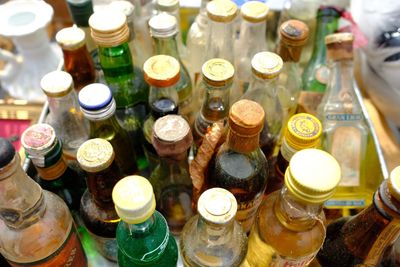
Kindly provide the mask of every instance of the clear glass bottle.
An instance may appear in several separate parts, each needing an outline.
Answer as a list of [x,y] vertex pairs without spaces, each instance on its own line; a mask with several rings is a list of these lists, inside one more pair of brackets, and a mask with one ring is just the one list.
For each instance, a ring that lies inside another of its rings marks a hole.
[[56,195],[41,188],[34,180],[27,176],[21,166],[19,155],[15,150],[10,142],[0,137],[0,232],[0,252],[12,266],[69,266],[83,267],[88,266],[87,260],[81,244],[71,215],[65,203]]
[[282,108],[278,95],[278,91],[282,89],[278,85],[279,74],[280,74],[283,64],[282,59],[277,54],[270,52],[258,52],[253,58],[251,63],[252,67],[251,69],[253,73],[247,92],[240,99],[248,99],[256,102],[260,104],[264,110],[265,114],[265,120],[263,124],[264,125],[260,136],[260,147],[268,160],[272,156],[275,147],[278,141],[281,132],[283,115]]
[[173,16],[163,13],[162,13],[151,18],[149,22],[150,30],[153,41],[154,51],[156,55],[168,55],[173,57],[179,61],[180,65],[180,78],[175,87],[179,96],[179,110],[180,114],[186,117],[191,124],[194,120],[194,111],[192,105],[192,85],[189,73],[179,56],[176,36],[178,32],[177,20]]
[[82,88],[87,85],[94,82],[96,79],[96,74],[93,61],[88,52],[86,46],[85,33],[82,29],[75,27],[68,27],[61,30],[56,34],[55,39],[62,49],[64,57],[64,70],[72,76],[75,88],[77,92]]
[[240,10],[242,22],[241,22],[239,38],[235,42],[235,68],[237,73],[237,77],[239,81],[239,98],[247,90],[252,76],[251,67],[251,60],[256,53],[267,50],[267,45],[265,33],[266,33],[266,22],[269,9],[266,4],[258,1],[250,1],[243,4]]
[[246,259],[250,266],[307,266],[314,258],[324,242],[325,236],[325,217],[323,211],[323,203],[331,197],[340,180],[340,167],[336,160],[329,153],[316,149],[305,149],[298,152],[293,156],[285,173],[285,184],[283,188],[269,195],[260,207],[258,215],[250,234]]
[[119,181],[115,186],[113,190],[112,195],[116,210],[121,220],[117,228],[118,258],[118,265],[122,267],[133,266],[175,267],[177,265],[178,253],[178,249],[174,237],[170,234],[166,220],[158,211],[155,211],[156,203],[155,198],[151,184],[146,178],[139,176],[128,176]]
[[69,167],[67,165],[66,161],[63,156],[62,148],[62,144],[58,139],[54,130],[49,124],[34,124],[25,130],[21,137],[21,143],[24,148],[28,158],[30,158],[38,174],[35,180],[43,189],[50,191],[60,196],[65,201],[69,208],[78,212],[81,198],[86,188],[84,177],[80,175]]
[[353,37],[352,33],[340,33],[327,36],[325,40],[327,47],[327,56],[329,60],[330,74],[327,90],[317,110],[323,126],[323,149],[333,155],[340,163],[342,170],[342,179],[336,192],[332,199],[324,205],[329,208],[341,208],[345,207],[350,208],[362,208],[369,204],[375,189],[368,185],[368,179],[365,173],[366,169],[365,161],[368,135],[368,128],[365,121],[361,106],[357,97],[354,86],[353,69],[353,53],[352,49]]
[[178,115],[168,115],[156,120],[154,125],[153,134],[153,144],[160,158],[160,162],[151,175],[149,179],[154,189],[158,211],[165,217],[171,232],[175,235],[179,235],[186,222],[194,215],[191,205],[192,193],[192,181],[189,174],[188,155],[188,149],[191,147],[193,139],[189,125],[185,119]]
[[318,262],[323,266],[329,267],[334,266],[398,266],[394,257],[394,242],[399,238],[400,234],[400,167],[396,167],[390,174],[389,179],[384,180],[373,196],[373,203],[368,207],[355,216],[341,218],[333,222],[328,225],[326,238],[322,247],[317,256]]
[[231,192],[221,188],[213,188],[202,193],[198,201],[198,211],[199,215],[195,215],[185,226],[180,239],[180,251],[184,265],[189,267],[200,266],[206,267],[211,266],[229,267],[238,266],[243,262],[247,252],[247,238],[246,234],[240,225],[235,219],[237,208],[237,201]]
[[159,158],[155,149],[152,144],[153,126],[156,120],[159,118],[169,114],[177,114],[179,109],[178,102],[179,97],[177,92],[176,87],[180,79],[180,63],[173,57],[165,55],[158,55],[150,58],[146,61],[144,67],[145,79],[150,85],[149,103],[151,110],[150,115],[146,120],[144,124],[143,131],[145,139],[143,146],[146,157],[149,163],[149,170],[152,172],[159,163]]
[[264,155],[259,146],[259,141],[260,133],[263,129],[264,117],[264,109],[256,102],[244,99],[233,104],[229,113],[229,128],[226,141],[223,145],[218,148],[211,161],[208,170],[207,176],[209,187],[220,187],[229,190],[235,197],[238,203],[238,210],[235,218],[240,222],[245,232],[249,232],[255,218],[259,206],[263,198],[263,194],[267,186],[268,170],[268,163]]
[[110,142],[115,152],[115,159],[123,174],[127,175],[136,173],[138,169],[137,165],[135,152],[128,134],[122,127],[115,116],[116,104],[110,90],[106,85],[98,83],[94,83],[83,88],[79,93],[79,103],[81,107],[81,110],[85,116],[90,122],[90,138],[101,138]]

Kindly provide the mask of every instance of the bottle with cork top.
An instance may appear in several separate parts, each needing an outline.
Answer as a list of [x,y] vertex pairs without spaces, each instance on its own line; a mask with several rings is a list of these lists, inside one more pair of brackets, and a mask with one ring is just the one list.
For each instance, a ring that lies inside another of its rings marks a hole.
[[122,174],[118,166],[115,161],[115,154],[112,146],[108,141],[98,138],[88,140],[82,144],[78,151],[77,158],[80,165],[87,175],[86,179],[88,187],[81,199],[80,214],[85,226],[91,235],[96,245],[96,249],[106,258],[113,261],[117,261],[117,256],[116,229],[120,220],[115,210],[112,200],[112,190],[116,183],[122,178]]
[[151,175],[149,179],[154,189],[157,204],[157,208],[166,219],[171,232],[178,236],[185,224],[194,214],[191,207],[192,191],[192,183],[189,172],[188,159],[188,151],[192,144],[193,139],[189,124],[184,118],[178,115],[168,115],[156,120],[154,126],[152,138],[153,144],[160,158],[160,162]]
[[117,228],[118,258],[118,265],[122,267],[135,266],[174,267],[177,265],[178,253],[178,248],[174,237],[170,234],[166,220],[159,212],[155,210],[156,204],[155,198],[151,184],[146,178],[139,176],[129,176],[120,180],[113,189],[112,196],[116,211],[121,220]]
[[281,190],[276,191],[268,196],[260,207],[256,220],[250,234],[246,259],[250,266],[308,266],[315,257],[325,240],[325,219],[323,211],[323,203],[332,196],[340,180],[341,173],[339,164],[331,155],[324,151],[316,149],[305,149],[296,153],[291,159],[290,164],[285,173],[285,184]]
[[240,225],[235,219],[237,208],[237,201],[231,192],[221,188],[213,188],[202,193],[198,201],[197,209],[199,214],[190,219],[185,226],[180,239],[180,251],[184,265],[189,267],[200,266],[219,266],[223,267],[240,266],[244,260],[247,252],[247,238],[246,234]]
[[66,266],[87,267],[88,263],[77,233],[71,214],[63,200],[51,192],[44,190],[32,179],[25,173],[21,166],[19,155],[8,140],[0,138],[0,252],[12,266]]
[[238,203],[238,210],[235,218],[240,222],[245,232],[249,232],[255,218],[258,208],[261,203],[267,185],[268,169],[268,163],[259,145],[260,132],[262,131],[264,120],[264,110],[257,102],[244,99],[233,104],[229,112],[229,127],[226,142],[219,147],[209,166],[207,178],[210,187],[220,187],[229,190],[235,197]]

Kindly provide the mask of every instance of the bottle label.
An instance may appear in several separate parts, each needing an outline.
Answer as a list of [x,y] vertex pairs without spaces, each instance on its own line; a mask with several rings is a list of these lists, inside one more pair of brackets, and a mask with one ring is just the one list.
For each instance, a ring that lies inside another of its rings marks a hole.
[[305,257],[296,259],[292,259],[284,257],[277,255],[273,258],[271,263],[270,266],[273,267],[299,267],[308,266],[314,258],[316,255],[316,253],[312,254]]
[[40,177],[44,180],[50,181],[58,178],[63,175],[67,168],[68,167],[63,157],[61,157],[58,161],[58,162],[53,165],[49,167],[42,168],[38,167],[36,167],[36,169]]
[[286,138],[284,138],[282,143],[280,151],[284,159],[288,161],[289,162],[292,157],[297,151],[288,145],[286,141]]
[[240,223],[245,232],[249,232],[253,224],[258,208],[261,204],[263,197],[261,193],[260,196],[251,201],[243,202],[238,202],[238,208],[236,216],[236,218]]
[[317,67],[315,73],[315,79],[320,83],[324,85],[326,85],[328,83],[329,75],[329,70],[325,65],[321,65]]

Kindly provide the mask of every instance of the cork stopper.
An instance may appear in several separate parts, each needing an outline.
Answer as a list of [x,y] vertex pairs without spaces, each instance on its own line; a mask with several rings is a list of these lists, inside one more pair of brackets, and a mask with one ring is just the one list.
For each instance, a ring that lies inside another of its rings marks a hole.
[[322,127],[321,123],[315,116],[305,113],[298,113],[290,118],[287,124],[287,128],[284,135],[286,141],[289,146],[296,150],[299,150],[307,148],[316,148],[320,143],[320,137],[322,133]]
[[223,59],[218,58],[214,58],[207,61],[203,64],[202,68],[202,72],[203,80],[208,84],[215,87],[222,87],[232,83],[234,74],[234,68],[232,64],[228,61]]
[[336,34],[331,34],[326,36],[325,39],[325,43],[327,47],[327,55],[328,59],[334,60],[351,59],[353,58],[353,43],[354,37],[352,33],[334,33]]
[[145,61],[143,68],[145,81],[152,86],[157,87],[167,87],[171,86],[175,84],[179,81],[180,77],[180,65],[178,61],[174,57],[166,55],[158,55],[151,57]]
[[156,120],[154,124],[153,129],[152,143],[157,152],[159,156],[164,157],[172,157],[179,156],[185,153],[185,154],[192,144],[193,140],[192,134],[188,122],[182,117],[178,115],[167,115]]
[[233,21],[236,18],[238,9],[236,4],[233,1],[229,0],[215,0],[209,2],[206,7],[208,16],[212,21],[226,23]]
[[61,47],[62,49],[67,50],[71,50],[69,51],[75,50],[85,45],[86,41],[85,40],[85,32],[81,29],[77,27],[66,27],[68,28],[64,28],[57,32],[55,38],[57,42]]
[[157,0],[156,2],[157,8],[158,10],[166,12],[172,12],[179,9],[179,0]]
[[243,4],[240,9],[242,18],[247,21],[253,23],[258,23],[266,21],[269,10],[269,7],[264,3],[257,1],[250,1]]
[[83,143],[79,148],[77,154],[77,159],[82,169],[88,172],[92,173],[99,172],[104,170],[110,166],[114,160],[115,156],[112,145],[106,140],[98,138],[94,138],[96,139],[91,139]]
[[308,39],[309,35],[309,29],[305,23],[299,20],[289,20],[281,24],[279,31],[280,32],[281,40],[286,44],[292,46],[301,46],[305,45]]
[[258,77],[262,79],[272,79],[276,77],[280,74],[281,71],[283,66],[283,62],[282,58],[278,55],[274,53],[270,52],[260,52],[253,56],[251,63],[252,68],[252,72]]
[[93,39],[98,46],[105,47],[112,47],[120,45],[128,41],[130,35],[129,30],[127,23],[127,18],[123,12],[112,9],[106,9],[97,11],[90,16],[89,20],[89,24],[91,28],[91,34]]
[[229,123],[230,131],[233,131],[235,135],[246,137],[250,137],[255,136],[259,134],[263,128],[264,118],[265,115],[264,110],[258,103],[250,100],[243,99],[236,102],[232,106],[229,113]]
[[48,97],[62,97],[70,93],[73,89],[73,80],[72,76],[68,73],[63,71],[53,71],[48,73],[41,79],[41,80],[40,84],[43,91]]
[[391,171],[388,181],[388,188],[391,195],[398,201],[400,201],[400,166],[397,167]]

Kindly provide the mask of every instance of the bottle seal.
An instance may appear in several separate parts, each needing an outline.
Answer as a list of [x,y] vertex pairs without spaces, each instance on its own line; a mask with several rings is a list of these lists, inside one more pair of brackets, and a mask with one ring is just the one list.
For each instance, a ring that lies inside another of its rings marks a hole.
[[227,190],[222,188],[211,188],[202,193],[198,201],[197,209],[201,217],[207,221],[217,225],[226,224],[234,219],[236,215],[237,211],[237,202],[233,194]]
[[174,85],[179,81],[180,77],[180,64],[178,60],[171,56],[165,55],[157,55],[151,57],[145,61],[143,68],[145,81],[152,86],[157,87],[168,87]]
[[216,0],[208,2],[206,7],[207,13],[207,15],[212,21],[226,23],[233,21],[236,18],[238,10],[237,6],[233,1],[229,0]]
[[281,71],[283,66],[283,62],[282,58],[278,55],[274,53],[270,52],[260,52],[256,54],[255,54],[252,59],[251,61],[252,71],[256,76],[262,79],[272,79],[276,77],[280,74]]
[[62,97],[70,93],[73,89],[74,85],[72,76],[68,73],[64,71],[52,71],[43,76],[40,83],[42,89],[45,94],[49,97]]
[[91,139],[83,143],[79,148],[77,154],[77,159],[82,169],[88,172],[93,173],[102,171],[109,167],[113,163],[115,156],[113,148],[111,144],[106,140],[99,138],[94,138],[96,139]]
[[241,10],[241,15],[245,20],[250,22],[255,23],[265,22],[269,11],[269,6],[264,3],[257,1],[248,1],[250,2],[245,2],[241,7],[240,12]]
[[208,84],[215,87],[222,87],[232,83],[235,71],[233,65],[228,61],[224,59],[218,58],[214,58],[205,62],[202,66],[202,72],[203,80]]

